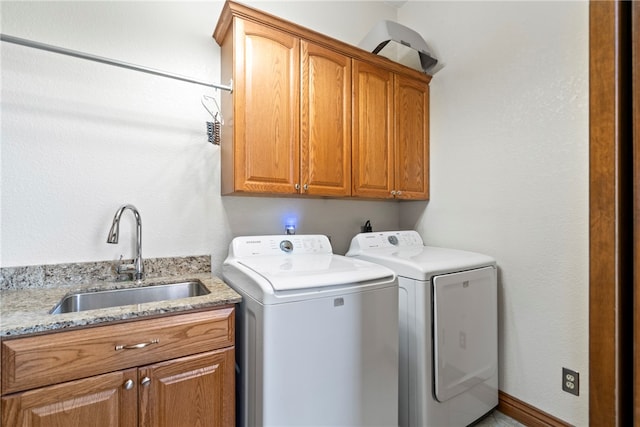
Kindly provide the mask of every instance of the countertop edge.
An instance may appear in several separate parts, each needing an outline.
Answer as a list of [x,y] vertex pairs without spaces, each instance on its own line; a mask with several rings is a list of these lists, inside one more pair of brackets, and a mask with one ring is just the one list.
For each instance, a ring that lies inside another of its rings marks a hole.
[[[62,286],[49,289],[25,289],[0,291],[0,339],[7,339],[49,332],[56,332],[116,322],[141,319],[146,317],[181,313],[239,303],[243,298],[221,280],[210,273],[196,273],[150,279],[139,283],[131,282],[108,282],[96,281],[80,286],[66,287]],[[163,301],[61,314],[49,314],[50,310],[66,295],[94,290],[104,290],[164,284],[172,282],[198,280],[210,291],[208,295]]]

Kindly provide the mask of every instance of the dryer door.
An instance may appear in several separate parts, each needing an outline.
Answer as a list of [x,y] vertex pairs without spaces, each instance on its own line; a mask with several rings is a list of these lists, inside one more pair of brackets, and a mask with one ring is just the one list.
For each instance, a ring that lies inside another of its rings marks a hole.
[[433,287],[434,367],[435,395],[438,401],[443,402],[492,377],[497,369],[497,283],[496,270],[493,266],[473,270],[437,276],[433,277]]

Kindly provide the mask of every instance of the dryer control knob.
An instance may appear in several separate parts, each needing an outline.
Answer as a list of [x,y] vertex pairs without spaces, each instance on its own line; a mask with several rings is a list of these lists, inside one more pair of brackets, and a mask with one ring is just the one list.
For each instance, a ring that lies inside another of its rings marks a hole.
[[392,235],[390,236],[388,236],[388,241],[393,245],[398,245],[398,238],[396,236]]

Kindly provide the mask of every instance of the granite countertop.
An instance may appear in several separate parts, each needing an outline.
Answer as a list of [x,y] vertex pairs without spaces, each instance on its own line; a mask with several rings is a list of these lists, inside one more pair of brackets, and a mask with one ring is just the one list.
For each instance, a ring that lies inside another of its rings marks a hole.
[[[66,286],[48,288],[0,290],[0,337],[5,338],[45,332],[51,332],[109,322],[176,313],[237,303],[241,301],[241,296],[218,278],[209,273],[194,273],[177,276],[152,278],[139,283],[133,282],[95,281],[88,285]],[[64,296],[84,291],[118,289],[186,281],[199,280],[212,292],[207,295],[173,300],[131,305],[61,314],[48,314]]]

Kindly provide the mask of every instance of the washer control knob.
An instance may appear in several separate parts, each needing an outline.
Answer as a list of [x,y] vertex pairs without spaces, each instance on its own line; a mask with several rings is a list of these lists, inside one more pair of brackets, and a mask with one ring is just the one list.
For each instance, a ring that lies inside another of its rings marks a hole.
[[287,240],[284,240],[280,242],[280,249],[283,251],[288,253],[293,251],[293,244],[291,241]]
[[388,241],[393,245],[397,246],[398,244],[398,238],[396,236],[390,235],[392,236],[388,236]]

